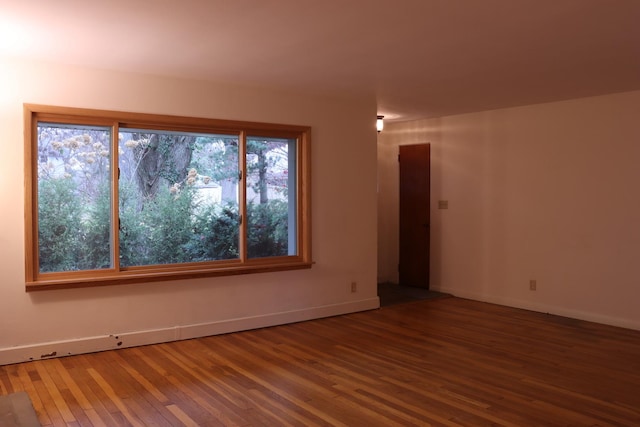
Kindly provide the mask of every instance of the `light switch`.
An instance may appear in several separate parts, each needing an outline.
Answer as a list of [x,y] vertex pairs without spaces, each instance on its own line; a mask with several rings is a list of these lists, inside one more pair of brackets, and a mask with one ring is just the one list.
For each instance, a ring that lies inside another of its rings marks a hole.
[[441,209],[448,209],[448,201],[446,200],[439,200],[438,204],[438,208]]

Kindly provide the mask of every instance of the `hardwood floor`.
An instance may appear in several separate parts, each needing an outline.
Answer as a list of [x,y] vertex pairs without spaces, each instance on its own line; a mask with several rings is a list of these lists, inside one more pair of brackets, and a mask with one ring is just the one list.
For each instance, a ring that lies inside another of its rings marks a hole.
[[42,426],[222,426],[301,426],[324,425],[349,426],[432,425],[459,426],[640,426],[640,332],[449,297],[394,305],[379,310],[221,336],[5,366],[0,368],[0,395],[23,390],[29,394]]

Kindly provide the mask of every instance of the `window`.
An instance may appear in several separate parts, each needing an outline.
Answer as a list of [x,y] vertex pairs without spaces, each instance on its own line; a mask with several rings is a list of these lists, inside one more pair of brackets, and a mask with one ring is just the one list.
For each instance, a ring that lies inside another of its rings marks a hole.
[[306,127],[51,107],[25,105],[26,131],[26,290],[123,283],[304,268],[310,267],[309,162],[310,128]]

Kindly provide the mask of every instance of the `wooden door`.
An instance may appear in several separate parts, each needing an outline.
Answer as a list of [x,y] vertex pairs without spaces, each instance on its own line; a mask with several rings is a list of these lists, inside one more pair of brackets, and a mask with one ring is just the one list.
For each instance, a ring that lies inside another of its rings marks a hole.
[[400,285],[429,288],[429,254],[430,226],[430,144],[419,144],[417,145],[407,145],[399,147],[399,161],[400,181],[399,197],[400,201],[399,212],[399,246],[399,277]]

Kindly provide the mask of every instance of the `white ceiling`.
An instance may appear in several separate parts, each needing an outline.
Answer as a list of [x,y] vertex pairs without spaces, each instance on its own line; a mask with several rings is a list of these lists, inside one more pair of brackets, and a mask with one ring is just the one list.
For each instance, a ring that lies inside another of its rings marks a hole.
[[379,113],[393,120],[407,120],[640,89],[640,0],[220,0],[0,0],[0,54],[63,62],[94,67],[331,94],[376,95]]

